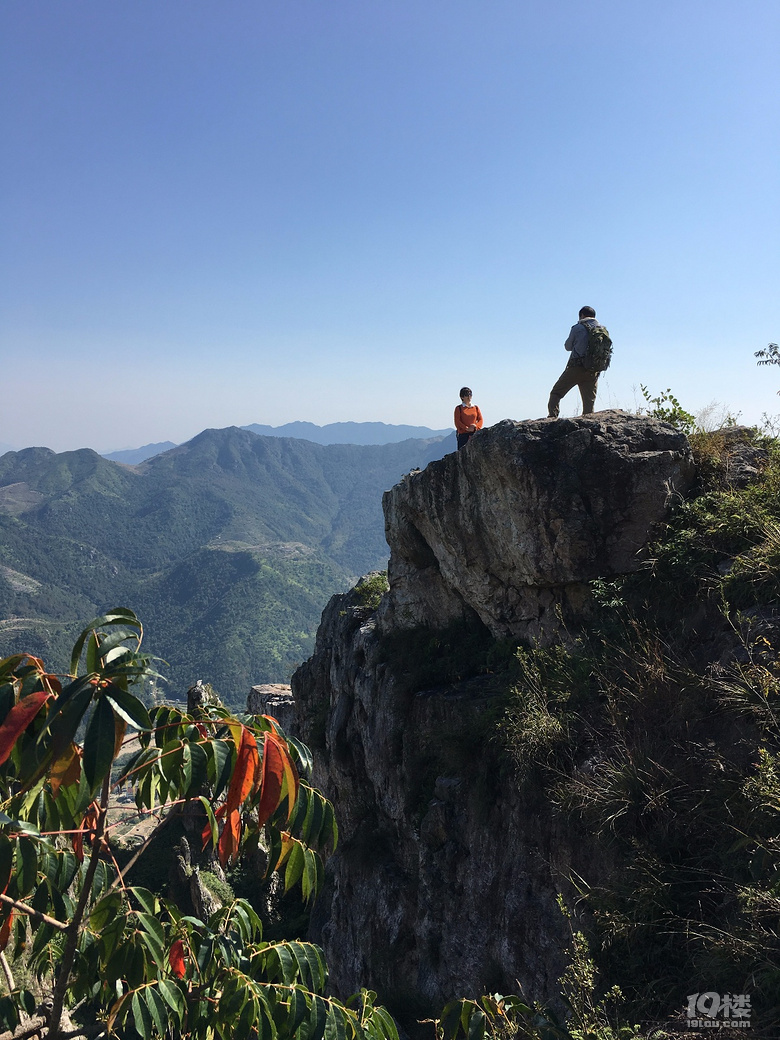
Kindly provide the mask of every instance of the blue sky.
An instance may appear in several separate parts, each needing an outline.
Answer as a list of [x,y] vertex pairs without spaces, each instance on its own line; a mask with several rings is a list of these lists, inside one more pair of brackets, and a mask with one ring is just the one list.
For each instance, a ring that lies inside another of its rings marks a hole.
[[[691,412],[717,404],[753,423],[780,412],[780,369],[756,368],[753,352],[780,338],[780,93],[777,80],[780,3],[762,0],[336,0],[4,0],[0,8],[0,346],[5,378],[0,445],[111,450],[163,440],[184,441],[204,428],[254,423],[373,421],[447,427],[462,383],[470,384],[488,422],[539,417],[566,357],[562,344],[581,304],[592,304],[616,342],[613,366],[603,379],[597,407],[637,408],[643,383],[655,394],[669,387]],[[579,410],[575,391],[564,400],[563,415]]]

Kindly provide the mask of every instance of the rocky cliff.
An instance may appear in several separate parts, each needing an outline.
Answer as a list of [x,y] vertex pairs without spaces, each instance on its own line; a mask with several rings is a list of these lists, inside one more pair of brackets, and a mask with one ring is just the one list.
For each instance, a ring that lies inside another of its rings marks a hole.
[[[315,749],[319,783],[335,803],[343,840],[327,869],[327,892],[315,911],[314,936],[325,948],[335,990],[346,995],[360,985],[371,985],[396,1009],[411,1015],[429,1013],[453,996],[522,989],[535,1000],[554,998],[571,932],[555,901],[573,871],[591,876],[609,868],[611,851],[519,783],[492,737],[500,694],[490,673],[460,679],[443,668],[438,679],[435,630],[457,631],[460,639],[556,642],[588,615],[591,582],[638,569],[651,532],[693,480],[694,466],[686,438],[666,424],[613,411],[576,419],[505,422],[483,432],[464,449],[409,475],[384,496],[390,589],[377,603],[379,582],[368,580],[346,595],[334,597],[323,614],[314,655],[293,677],[301,735]],[[425,668],[410,659],[424,644]]]
[[665,515],[672,497],[686,491],[693,477],[693,461],[684,436],[664,423],[605,411],[594,418],[499,423],[473,440],[468,450],[452,454],[421,472],[407,476],[384,496],[386,536],[390,549],[389,575],[391,587],[384,623],[398,627],[439,626],[454,618],[476,614],[494,636],[555,638],[563,618],[580,613],[587,597],[588,581],[635,571],[650,532]]

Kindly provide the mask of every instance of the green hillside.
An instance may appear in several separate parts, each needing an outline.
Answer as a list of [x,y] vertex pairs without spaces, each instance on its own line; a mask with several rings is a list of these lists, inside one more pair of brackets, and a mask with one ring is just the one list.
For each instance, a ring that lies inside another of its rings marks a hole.
[[110,461],[87,449],[59,454],[40,447],[7,454],[0,460],[0,657],[25,649],[65,668],[72,631],[120,602],[133,604],[153,635],[147,649],[169,662],[160,669],[170,681],[169,694],[179,694],[198,677],[210,680],[228,702],[241,706],[252,683],[286,681],[296,664],[309,656],[320,614],[331,593],[345,589],[358,575],[387,565],[380,494],[412,468],[423,467],[446,450],[440,440],[413,440],[387,445],[319,445],[300,440],[261,437],[243,429],[206,430],[191,441],[132,468]]

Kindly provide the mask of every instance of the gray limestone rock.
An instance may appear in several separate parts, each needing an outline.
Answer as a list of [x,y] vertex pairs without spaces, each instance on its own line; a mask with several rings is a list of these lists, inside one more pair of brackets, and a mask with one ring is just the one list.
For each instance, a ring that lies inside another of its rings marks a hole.
[[260,684],[252,687],[247,699],[247,710],[249,714],[268,715],[276,719],[285,732],[294,735],[294,727],[295,707],[290,685],[285,684]]
[[695,476],[687,438],[666,424],[613,411],[582,418],[501,423],[479,434],[468,447],[408,476],[384,496],[391,588],[373,612],[355,591],[334,597],[324,611],[313,655],[291,679],[301,736],[314,750],[315,782],[334,802],[342,839],[326,870],[326,890],[313,911],[312,937],[325,947],[333,990],[345,996],[363,984],[378,989],[393,1007],[435,1013],[452,997],[522,990],[537,1001],[555,997],[571,935],[555,900],[561,892],[574,901],[567,879],[574,872],[595,876],[611,868],[611,851],[585,836],[572,819],[557,815],[497,764],[496,744],[488,739],[496,699],[488,676],[420,692],[399,679],[385,654],[388,638],[415,626],[442,627],[458,617],[480,618],[494,636],[556,639],[559,625],[587,611],[589,581],[636,570],[649,537]]
[[689,489],[696,471],[686,437],[665,423],[618,412],[603,412],[581,418],[516,422],[506,420],[476,436],[466,448],[429,465],[424,472],[409,475],[384,495],[386,536],[390,547],[390,594],[382,609],[382,624],[394,627],[440,626],[474,611],[494,636],[536,637],[548,641],[557,637],[560,617],[569,620],[580,613],[587,601],[587,583],[597,577],[609,577],[637,570],[651,532],[666,515],[671,501]]

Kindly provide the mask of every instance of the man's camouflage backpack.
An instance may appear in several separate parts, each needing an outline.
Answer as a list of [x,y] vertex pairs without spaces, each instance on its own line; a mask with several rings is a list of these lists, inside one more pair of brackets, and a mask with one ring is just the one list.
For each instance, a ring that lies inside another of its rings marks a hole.
[[610,365],[612,354],[612,341],[606,328],[600,325],[584,325],[588,335],[587,347],[583,360],[583,367],[590,371],[598,373],[605,371]]

